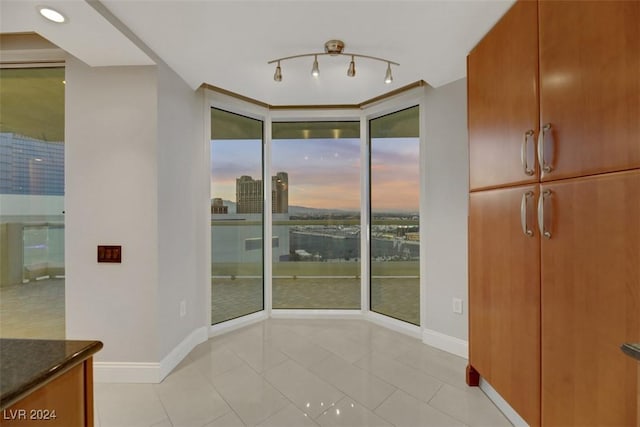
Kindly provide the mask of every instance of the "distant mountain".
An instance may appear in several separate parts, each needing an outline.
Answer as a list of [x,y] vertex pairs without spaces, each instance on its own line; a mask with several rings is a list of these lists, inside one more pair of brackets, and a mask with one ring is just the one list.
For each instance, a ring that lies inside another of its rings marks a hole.
[[[356,210],[350,211],[349,210],[331,209],[316,208],[301,206],[293,205],[289,205],[289,214],[294,215],[310,215],[319,214],[338,213],[342,213],[357,212]],[[232,201],[228,200],[223,200],[223,204],[228,207],[228,213],[232,214],[237,212],[236,203]]]
[[342,213],[347,211],[336,209],[330,209],[316,208],[301,206],[293,205],[289,205],[289,214],[296,215],[305,215],[320,214],[324,214],[336,212]]

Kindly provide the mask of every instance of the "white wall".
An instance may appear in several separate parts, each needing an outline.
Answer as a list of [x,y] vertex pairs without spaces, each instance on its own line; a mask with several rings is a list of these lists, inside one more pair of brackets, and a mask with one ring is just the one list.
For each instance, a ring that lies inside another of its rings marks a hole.
[[[158,69],[158,93],[159,97],[158,112],[158,248],[159,252],[158,303],[158,325],[160,358],[163,358],[197,328],[206,326],[209,321],[206,300],[206,288],[209,283],[209,263],[206,256],[206,234],[209,228],[209,177],[208,170],[209,160],[205,154],[203,91],[195,92],[170,69],[161,64]],[[180,304],[183,300],[186,305],[186,315],[180,318]]]
[[[95,356],[97,361],[121,362],[149,362],[158,360],[158,237],[157,74],[156,67],[113,67],[91,68],[69,55],[66,68],[65,153],[66,210],[66,331],[68,339],[97,339],[103,341],[105,348]],[[97,244],[122,245],[122,264],[98,264],[96,260]]]
[[[112,67],[92,68],[71,57],[67,60],[66,82],[66,249],[67,253],[66,316],[67,339],[98,339],[104,342],[104,349],[96,355],[96,362],[126,362],[129,369],[137,362],[156,368],[173,351],[172,359],[146,378],[161,378],[195,341],[189,336],[200,328],[205,338],[208,321],[206,298],[208,263],[206,256],[206,238],[209,207],[208,186],[208,160],[205,155],[203,105],[202,92],[195,92],[164,64],[147,67]],[[97,264],[95,247],[99,244],[122,244],[122,264]],[[180,304],[183,300],[187,306],[186,316],[180,317]]]
[[[426,277],[427,285],[426,295],[423,302],[426,306],[426,323],[424,327],[431,331],[466,341],[468,337],[467,294],[467,223],[468,201],[468,152],[466,96],[466,79],[462,79],[436,89],[428,87],[426,97],[426,116],[427,160],[426,171],[427,203],[425,236],[427,243],[426,257],[427,261]],[[454,314],[452,310],[452,301],[454,297],[463,299],[463,315]]]

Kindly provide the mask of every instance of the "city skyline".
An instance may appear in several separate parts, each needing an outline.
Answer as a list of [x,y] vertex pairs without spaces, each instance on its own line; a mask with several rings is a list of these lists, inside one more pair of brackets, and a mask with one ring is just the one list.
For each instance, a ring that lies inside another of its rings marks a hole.
[[[350,211],[358,211],[360,207],[360,139],[345,139],[273,140],[272,145],[272,167],[269,177],[280,171],[287,171],[289,175],[289,204],[319,209],[330,209]],[[419,146],[417,138],[379,138],[373,140],[372,183],[375,187],[372,192],[372,207],[377,211],[417,212],[419,196]],[[236,179],[243,175],[262,177],[262,161],[261,152],[262,140],[216,140],[211,142],[211,199],[216,198],[235,201]]]

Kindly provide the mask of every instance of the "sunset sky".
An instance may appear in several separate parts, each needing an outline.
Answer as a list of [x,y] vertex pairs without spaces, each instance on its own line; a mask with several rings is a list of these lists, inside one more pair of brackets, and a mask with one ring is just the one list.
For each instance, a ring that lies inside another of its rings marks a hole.
[[[360,139],[282,139],[272,141],[272,170],[270,175],[283,171],[289,173],[289,204],[316,208],[350,210],[360,210]],[[372,140],[372,207],[374,211],[418,211],[419,183],[418,138],[387,138]],[[243,174],[258,179],[261,174],[261,140],[217,140],[211,142],[211,198],[218,197],[235,202],[235,179]]]

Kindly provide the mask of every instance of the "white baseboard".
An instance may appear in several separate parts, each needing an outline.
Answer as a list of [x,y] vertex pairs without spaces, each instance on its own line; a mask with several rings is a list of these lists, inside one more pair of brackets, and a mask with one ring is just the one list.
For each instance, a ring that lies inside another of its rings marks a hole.
[[362,319],[362,310],[340,309],[272,309],[271,314],[271,318],[278,319],[328,319],[326,318],[335,319]]
[[220,324],[212,325],[208,329],[208,337],[212,337],[227,333],[250,325],[259,322],[268,318],[268,314],[264,311],[259,312],[244,316],[239,318],[226,321]]
[[208,340],[208,327],[202,327],[195,330],[188,336],[166,356],[161,360],[159,368],[159,382],[161,382],[196,346]]
[[420,327],[412,324],[370,311],[365,314],[365,319],[378,325],[409,336],[419,339],[421,338]]
[[160,363],[113,362],[94,362],[93,366],[94,372],[94,382],[99,383],[159,383]]
[[467,341],[425,328],[423,330],[422,337],[423,343],[458,356],[468,359],[468,341]]
[[208,339],[207,327],[202,327],[195,330],[190,334],[167,355],[159,363],[155,362],[147,363],[125,362],[94,362],[94,381],[98,383],[160,383],[187,355],[194,347]]
[[479,387],[498,408],[513,425],[517,427],[529,427],[528,423],[513,409],[487,381],[480,377]]

